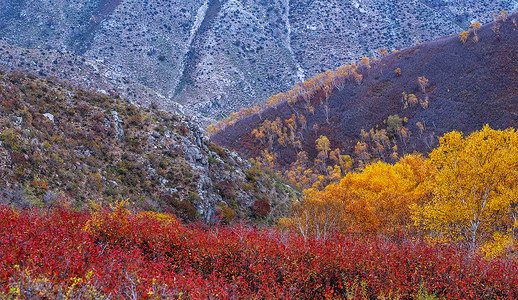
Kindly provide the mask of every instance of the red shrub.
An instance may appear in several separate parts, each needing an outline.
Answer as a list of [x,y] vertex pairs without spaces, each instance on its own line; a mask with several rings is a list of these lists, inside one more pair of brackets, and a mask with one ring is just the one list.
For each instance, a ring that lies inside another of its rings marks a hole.
[[271,209],[271,207],[269,203],[267,201],[263,200],[256,200],[253,204],[252,208],[254,215],[255,215],[261,218],[266,217],[269,213]]
[[[374,298],[384,295],[398,295],[403,299],[415,298],[420,289],[444,298],[516,298],[518,290],[518,265],[514,261],[486,260],[450,244],[428,244],[404,239],[397,243],[374,237],[336,236],[327,241],[304,240],[293,234],[281,234],[273,230],[257,230],[244,227],[221,227],[210,229],[183,225],[170,215],[150,213],[132,213],[120,207],[95,213],[77,212],[61,208],[48,211],[15,211],[7,207],[0,207],[0,291],[12,295],[17,293],[16,287],[20,288],[22,293],[39,293],[51,299],[67,293],[86,295],[108,295],[114,298],[145,297],[149,296],[203,299],[259,298],[268,299],[311,299],[344,298],[348,296]],[[46,291],[37,289],[44,286]]]

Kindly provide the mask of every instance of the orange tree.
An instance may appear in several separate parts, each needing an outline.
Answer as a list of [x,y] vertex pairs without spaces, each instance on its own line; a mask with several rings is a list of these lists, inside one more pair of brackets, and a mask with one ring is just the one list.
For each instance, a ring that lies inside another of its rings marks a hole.
[[431,196],[429,181],[431,175],[426,159],[419,155],[407,155],[394,165],[380,162],[369,165],[360,173],[349,173],[337,183],[330,184],[322,191],[308,189],[304,191],[305,197],[303,203],[297,205],[291,218],[282,220],[283,224],[291,224],[300,231],[303,235],[314,234],[318,237],[325,237],[325,233],[333,229],[338,229],[342,231],[357,230],[361,233],[390,234],[406,230],[411,226],[410,206],[417,203],[422,203]]

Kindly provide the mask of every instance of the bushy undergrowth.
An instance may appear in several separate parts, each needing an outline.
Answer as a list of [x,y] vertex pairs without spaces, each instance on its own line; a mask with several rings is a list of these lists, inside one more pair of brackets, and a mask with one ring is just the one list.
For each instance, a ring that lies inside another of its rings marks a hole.
[[91,212],[79,212],[62,207],[49,210],[17,210],[4,206],[0,208],[0,287],[2,297],[39,298],[154,298],[165,297],[187,299],[320,299],[392,298],[407,299],[430,295],[447,298],[515,298],[518,293],[518,266],[515,261],[487,260],[463,250],[454,244],[431,244],[402,237],[390,240],[377,237],[362,237],[351,235],[335,235],[326,241],[306,240],[292,233],[283,233],[272,230],[258,230],[239,226],[221,227],[186,226],[170,215],[145,212],[134,213],[120,205],[103,210]]

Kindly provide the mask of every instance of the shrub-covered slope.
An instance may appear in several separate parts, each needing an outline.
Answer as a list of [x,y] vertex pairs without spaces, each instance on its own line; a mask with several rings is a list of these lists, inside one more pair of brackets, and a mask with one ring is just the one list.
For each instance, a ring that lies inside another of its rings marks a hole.
[[[24,1],[0,1],[0,37],[12,44],[26,48],[65,50],[103,64],[114,73],[140,84],[163,96],[160,100],[166,104],[173,101],[184,104],[187,110],[213,119],[284,90],[299,80],[366,55],[372,55],[377,49],[406,47],[465,29],[474,19],[486,24],[492,19],[492,13],[505,9],[510,11],[517,8],[516,0],[410,0],[364,0],[360,1],[324,0],[174,0],[170,1],[112,0],[77,0],[71,6],[70,1],[58,0]],[[35,74],[40,67],[33,65]]]
[[128,198],[140,208],[173,212],[185,219],[211,221],[219,217],[228,222],[236,217],[267,216],[273,207],[277,214],[289,196],[289,188],[267,176],[257,176],[261,172],[235,154],[217,147],[204,138],[201,131],[181,114],[169,113],[152,108],[142,109],[116,97],[90,93],[48,80],[18,73],[0,72],[0,201],[27,206],[52,204],[56,201],[70,202],[79,206],[93,202],[107,203]]
[[181,104],[173,103],[163,103],[163,97],[155,91],[141,84],[136,82],[121,72],[108,67],[98,61],[79,56],[71,52],[58,50],[44,49],[31,49],[23,48],[12,45],[0,40],[0,66],[4,67],[7,71],[20,71],[26,73],[32,73],[40,76],[54,78],[69,83],[82,89],[91,90],[107,94],[118,94],[123,98],[130,100],[134,103],[148,105],[163,105],[158,107],[171,111],[182,110]]

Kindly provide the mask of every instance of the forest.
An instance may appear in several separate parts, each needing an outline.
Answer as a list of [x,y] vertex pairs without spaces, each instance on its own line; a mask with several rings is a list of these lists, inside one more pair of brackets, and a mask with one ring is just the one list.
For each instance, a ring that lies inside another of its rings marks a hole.
[[461,243],[466,249],[482,251],[487,257],[504,256],[513,256],[518,225],[517,197],[518,135],[514,129],[494,130],[487,126],[465,137],[461,132],[451,132],[441,137],[439,146],[432,151],[428,158],[418,154],[406,155],[393,164],[378,161],[368,165],[361,171],[348,173],[322,189],[312,188],[304,189],[304,199],[295,209],[292,217],[280,220],[283,226],[296,228],[304,238],[311,235],[324,240],[333,231],[392,236],[402,234],[421,237],[431,241],[449,241]]

